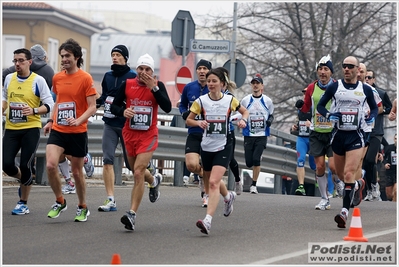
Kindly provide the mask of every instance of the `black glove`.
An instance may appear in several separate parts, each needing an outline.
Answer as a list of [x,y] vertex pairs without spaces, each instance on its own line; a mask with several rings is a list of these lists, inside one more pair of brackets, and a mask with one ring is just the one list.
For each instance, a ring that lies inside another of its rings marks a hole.
[[301,98],[300,100],[297,100],[295,104],[295,107],[299,109],[302,108],[303,104],[304,106],[304,102]]
[[185,121],[186,120],[190,113],[190,110],[185,111],[182,115],[182,117]]
[[339,121],[340,118],[342,118],[342,113],[340,112],[337,112],[333,113],[327,113],[327,119],[329,119],[331,121]]
[[266,122],[267,127],[270,127],[274,119],[274,116],[271,114],[270,114]]

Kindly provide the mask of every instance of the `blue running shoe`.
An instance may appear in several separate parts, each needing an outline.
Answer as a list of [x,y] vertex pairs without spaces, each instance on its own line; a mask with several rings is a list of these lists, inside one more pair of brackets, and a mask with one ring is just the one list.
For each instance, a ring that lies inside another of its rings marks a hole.
[[29,214],[29,209],[27,205],[21,202],[18,202],[16,206],[12,211],[12,215],[22,215]]

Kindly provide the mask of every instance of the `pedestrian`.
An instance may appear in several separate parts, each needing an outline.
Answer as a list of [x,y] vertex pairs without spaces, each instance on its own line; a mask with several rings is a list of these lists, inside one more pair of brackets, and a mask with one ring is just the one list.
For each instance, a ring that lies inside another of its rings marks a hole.
[[[186,186],[189,184],[189,181],[191,173],[187,168],[186,164],[187,163],[183,162],[183,185]],[[178,127],[177,124],[178,124],[177,120],[179,119],[178,116],[179,115],[174,115],[171,121],[170,126],[173,127]],[[193,184],[199,184],[199,179],[198,174],[194,174]],[[180,99],[176,104],[176,108],[180,109],[179,108],[180,104]]]
[[385,147],[384,152],[384,158],[383,160],[384,166],[386,170],[386,189],[385,187],[387,198],[388,200],[396,202],[397,194],[397,187],[396,183],[397,177],[397,135],[395,132],[394,139],[394,143],[389,145]]
[[[237,194],[233,191],[229,192],[222,180],[222,178],[229,164],[232,151],[232,140],[229,125],[231,112],[236,110],[242,114],[242,118],[238,123],[238,127],[244,128],[248,119],[248,111],[239,102],[235,97],[222,93],[222,88],[230,82],[224,72],[219,69],[211,69],[206,75],[207,85],[209,90],[208,94],[200,96],[190,107],[190,113],[186,119],[187,125],[200,127],[203,131],[203,137],[201,141],[201,153],[202,165],[204,173],[203,180],[210,179],[204,183],[209,185],[209,196],[206,215],[204,220],[198,220],[196,226],[205,234],[210,234],[212,219],[216,210],[221,195],[223,196],[225,205],[224,210],[224,216],[229,216],[233,210],[233,203]],[[200,121],[195,118],[201,114],[205,114],[204,118]]]
[[55,218],[59,217],[60,213],[67,209],[67,204],[62,193],[61,184],[58,173],[58,166],[59,160],[62,154],[71,155],[71,168],[75,183],[78,200],[75,221],[86,221],[90,213],[86,203],[86,183],[83,173],[84,158],[88,151],[88,144],[87,125],[89,117],[93,115],[96,111],[96,97],[97,93],[91,75],[80,68],[83,64],[83,57],[82,49],[78,42],[71,38],[62,43],[58,50],[64,69],[64,70],[54,75],[53,80],[53,92],[56,94],[57,100],[52,117],[44,127],[44,135],[49,134],[46,150],[47,173],[50,185],[55,195],[56,200],[48,214],[48,218]]
[[379,193],[377,181],[377,156],[379,149],[381,145],[381,141],[384,135],[384,115],[389,115],[392,108],[392,104],[388,95],[386,91],[376,86],[376,71],[368,69],[365,78],[365,82],[376,89],[382,101],[383,112],[378,114],[378,115],[375,119],[374,126],[371,132],[368,143],[369,143],[367,151],[363,161],[363,168],[365,171],[366,191],[367,189],[372,194],[368,193],[365,198],[370,201],[379,199]]
[[256,185],[260,172],[261,161],[263,150],[266,149],[267,143],[267,137],[270,136],[270,127],[274,119],[273,113],[274,111],[274,106],[272,100],[263,93],[264,89],[263,80],[259,73],[252,78],[251,83],[252,93],[244,97],[241,101],[241,105],[249,111],[249,115],[248,122],[242,132],[244,139],[244,150],[246,166],[253,169],[252,183],[250,187],[250,194],[258,194]]
[[[54,103],[48,86],[44,78],[30,70],[30,66],[33,62],[31,52],[27,49],[21,48],[14,51],[14,57],[13,61],[16,72],[8,74],[5,78],[2,93],[2,115],[6,111],[6,116],[5,129],[3,137],[3,146],[2,157],[3,171],[8,175],[17,178],[21,183],[19,200],[16,206],[12,211],[12,215],[20,215],[29,214],[30,210],[27,204],[33,180],[32,173],[32,166],[31,162],[34,161],[36,151],[38,147],[40,138],[40,130],[42,126],[40,115],[49,113],[53,109]],[[15,158],[19,150],[21,150],[19,168],[15,163]]]
[[[359,205],[362,199],[362,190],[364,189],[365,183],[363,179],[356,180],[356,172],[361,162],[361,158],[365,144],[364,137],[364,132],[362,128],[362,122],[364,119],[367,124],[371,125],[377,115],[378,108],[375,102],[372,90],[369,85],[365,85],[357,80],[357,74],[359,70],[359,62],[357,58],[353,56],[347,56],[342,63],[342,70],[345,77],[329,85],[326,89],[317,106],[317,111],[324,117],[334,124],[331,143],[336,171],[340,179],[344,181],[345,187],[341,212],[334,217],[335,222],[339,228],[345,228],[349,212],[350,207]],[[366,101],[370,109],[370,114],[366,117],[364,111]],[[331,100],[330,110],[326,109],[327,103]]]
[[[239,166],[237,161],[234,156],[235,147],[236,143],[235,130],[234,125],[232,119],[229,123],[229,125],[230,135],[232,139],[232,152],[230,158],[229,168],[233,174],[235,181],[235,191],[237,195],[241,195],[241,194],[243,190],[243,185],[239,172]],[[235,82],[231,81],[230,82],[229,74],[228,70],[223,67],[219,67],[216,69],[220,69],[224,74],[229,82],[222,88],[222,93],[234,96],[234,91],[237,87]]]
[[[30,49],[32,57],[32,63],[30,66],[30,71],[34,72],[44,78],[47,84],[50,91],[52,87],[52,79],[54,74],[54,70],[47,63],[47,54],[43,47],[39,44],[34,44]],[[4,86],[4,80],[7,75],[16,71],[15,65],[14,64],[8,68],[3,70],[3,79],[2,81]],[[32,171],[33,179],[35,179],[36,174],[35,159],[31,163],[32,165],[31,167]],[[19,165],[19,158],[17,158],[17,165]]]
[[103,211],[105,212],[117,210],[114,192],[115,175],[113,165],[114,167],[115,151],[117,146],[120,141],[122,147],[125,165],[131,171],[128,160],[122,134],[122,129],[125,123],[126,118],[122,116],[117,116],[111,113],[111,106],[115,97],[117,94],[121,84],[128,79],[132,79],[136,77],[136,72],[128,66],[129,53],[128,48],[124,45],[120,44],[111,49],[111,57],[112,61],[111,70],[106,72],[102,80],[102,95],[96,100],[97,108],[104,105],[104,114],[102,119],[104,122],[104,126],[102,138],[103,166],[102,174],[107,197],[103,204],[98,207],[98,211]]
[[[201,127],[188,125],[188,133],[185,146],[185,163],[188,170],[193,173],[199,175],[199,185],[203,207],[206,207],[208,202],[207,194],[204,189],[209,187],[205,184],[209,179],[203,179],[203,169],[201,165],[200,152],[201,148],[200,144],[202,139],[203,131]],[[190,108],[193,103],[199,96],[207,94],[209,91],[207,86],[206,75],[212,68],[212,62],[201,58],[196,65],[196,72],[198,79],[185,85],[181,96],[179,110],[184,120],[187,118],[190,113]],[[201,114],[195,119],[202,120],[203,119]]]
[[[360,163],[356,176],[356,180],[363,178],[365,179],[365,171],[363,167],[363,161],[365,156],[367,152],[370,147],[370,138],[374,125],[369,125],[363,121],[362,126],[364,133],[365,146],[363,148],[364,151],[361,158]],[[364,197],[364,201],[373,201],[373,199],[380,199],[380,190],[378,189],[379,185],[376,179],[376,188],[374,192],[374,197],[371,189],[367,189],[365,193],[366,197]],[[365,63],[359,63],[359,69],[357,77],[358,81],[362,82],[363,84],[368,85],[365,81],[365,77],[367,73],[367,69]],[[378,114],[381,114],[383,111],[382,101],[376,89],[370,86],[373,92],[374,99],[377,105],[378,109]],[[366,103],[364,112],[367,117],[370,109]],[[376,161],[377,164],[377,158]],[[367,186],[367,181],[366,184]]]
[[[310,147],[309,145],[310,125],[311,127],[312,111],[310,110],[305,113],[298,109],[297,114],[296,123],[292,125],[291,130],[291,134],[298,136],[296,140],[297,162],[296,172],[297,174],[298,186],[295,191],[295,195],[301,195],[306,196],[305,183],[305,167],[306,157],[309,152]],[[308,161],[311,169],[315,171],[316,169],[315,161],[313,156],[309,154]],[[305,95],[307,87],[301,91]]]
[[141,203],[144,192],[144,182],[148,182],[149,192],[149,198],[152,203],[156,202],[160,196],[159,187],[162,181],[162,174],[151,175],[147,169],[147,165],[158,145],[158,129],[157,124],[158,106],[167,113],[171,112],[172,106],[166,88],[163,82],[159,81],[156,75],[154,75],[154,60],[148,53],[139,57],[136,68],[137,75],[136,78],[127,79],[121,85],[111,105],[111,113],[117,116],[126,118],[122,133],[125,144],[129,165],[133,172],[134,184],[131,195],[130,209],[122,216],[121,221],[128,230],[135,231],[135,223],[138,209]]
[[[337,192],[343,191],[343,188],[337,175],[335,170],[333,154],[330,143],[331,139],[331,134],[333,127],[331,122],[320,115],[316,109],[318,103],[321,97],[324,93],[328,85],[332,84],[335,80],[331,77],[334,72],[333,64],[329,55],[323,57],[316,63],[316,68],[318,79],[310,84],[308,86],[303,100],[301,99],[296,102],[296,107],[305,113],[312,111],[312,116],[309,139],[309,154],[314,157],[316,165],[316,180],[321,196],[321,200],[315,207],[316,210],[329,210],[331,207],[327,193],[328,179],[326,172],[326,163],[325,156],[328,156],[328,166],[332,173],[332,178],[336,185]],[[330,109],[331,101],[327,103],[327,109]]]

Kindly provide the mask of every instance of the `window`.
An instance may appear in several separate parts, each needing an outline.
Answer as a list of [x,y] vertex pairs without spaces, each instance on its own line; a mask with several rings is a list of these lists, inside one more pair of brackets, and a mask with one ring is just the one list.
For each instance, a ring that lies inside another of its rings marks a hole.
[[26,47],[25,46],[25,36],[19,35],[3,35],[2,56],[2,63],[3,69],[7,68],[13,65],[12,60],[14,59],[14,55],[13,52],[17,49]]
[[48,42],[47,57],[48,61],[48,65],[52,67],[55,73],[56,73],[61,70],[61,67],[59,63],[59,55],[58,51],[59,45],[59,41],[55,39],[49,37]]

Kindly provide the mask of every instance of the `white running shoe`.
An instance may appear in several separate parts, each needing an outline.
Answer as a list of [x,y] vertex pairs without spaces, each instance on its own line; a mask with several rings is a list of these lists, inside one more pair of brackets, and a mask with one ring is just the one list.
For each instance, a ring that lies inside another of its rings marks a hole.
[[252,185],[250,187],[250,193],[253,194],[258,194],[257,187]]
[[62,193],[65,194],[74,194],[76,193],[76,189],[75,185],[70,185],[72,184],[68,183],[67,184],[66,183],[62,189]]
[[364,201],[373,201],[373,197],[372,192],[371,190],[367,190],[367,193],[365,199],[364,197]]
[[241,194],[243,190],[243,186],[241,182],[236,182],[235,185],[235,191],[237,195],[241,195]]
[[322,198],[320,201],[315,207],[316,210],[329,210],[331,207],[328,199],[326,199]]
[[208,205],[209,196],[206,194],[204,194],[202,200],[202,207],[206,208]]

